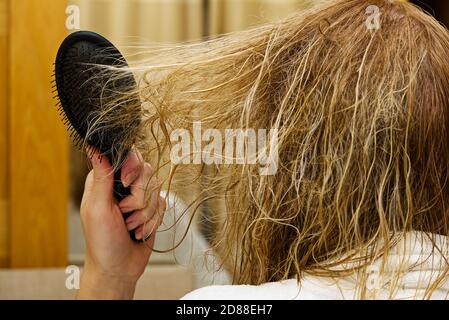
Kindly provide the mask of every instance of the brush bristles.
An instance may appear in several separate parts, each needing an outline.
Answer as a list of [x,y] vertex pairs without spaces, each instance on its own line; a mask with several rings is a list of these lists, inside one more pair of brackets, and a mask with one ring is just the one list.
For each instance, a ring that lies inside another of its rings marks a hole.
[[[88,145],[93,146],[109,157],[114,166],[118,166],[122,160],[123,156],[132,144],[132,138],[139,124],[140,112],[140,101],[137,95],[129,95],[129,91],[136,86],[132,72],[122,70],[127,65],[120,53],[113,47],[104,48],[95,36],[85,35],[70,45],[62,45],[55,65],[56,94],[55,98],[63,121],[67,126],[69,134],[76,147],[84,149]],[[133,114],[133,119],[127,116]]]

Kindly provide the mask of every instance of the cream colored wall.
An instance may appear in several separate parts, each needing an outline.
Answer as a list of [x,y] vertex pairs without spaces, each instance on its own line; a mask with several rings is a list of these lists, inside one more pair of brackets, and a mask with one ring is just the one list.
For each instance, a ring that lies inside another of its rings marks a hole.
[[209,32],[212,35],[242,30],[260,23],[266,22],[275,21],[291,14],[298,10],[308,8],[318,3],[324,2],[326,0],[210,0],[209,17],[210,15]]
[[120,44],[158,42],[176,42],[201,38],[203,30],[203,19],[204,13],[202,4],[203,0],[69,0],[69,3],[78,5],[81,11],[81,29],[86,29],[98,32],[109,38],[116,43]]
[[119,43],[132,42],[140,43],[151,42],[175,42],[198,39],[207,34],[213,35],[241,30],[257,24],[282,18],[298,10],[307,8],[327,0],[185,0],[69,0],[69,4],[77,4],[81,10],[81,28],[98,32]]

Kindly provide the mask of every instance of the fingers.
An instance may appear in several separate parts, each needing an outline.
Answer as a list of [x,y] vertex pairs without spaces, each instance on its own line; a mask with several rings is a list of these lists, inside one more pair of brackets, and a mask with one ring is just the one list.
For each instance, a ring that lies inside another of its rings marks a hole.
[[160,205],[158,200],[159,196],[158,192],[152,192],[150,196],[150,200],[145,208],[136,211],[131,214],[126,220],[127,229],[130,231],[135,229],[149,220],[153,217],[155,213],[159,212],[159,207]]
[[145,239],[155,234],[156,231],[159,227],[162,222],[163,215],[165,211],[165,199],[159,196],[157,210],[153,215],[152,218],[147,221],[138,227],[135,232],[135,236],[137,240]]
[[[144,163],[141,155],[138,153],[130,153],[121,169],[121,179],[124,186],[130,186],[132,193],[118,204],[120,211],[124,214],[133,212],[125,221],[128,231],[135,230],[135,236],[139,240],[155,232],[162,221],[162,217],[166,206],[165,199],[159,196],[160,191],[157,180],[153,175],[153,169],[148,163]],[[96,203],[102,200],[113,201],[113,170],[108,159],[101,156],[97,150],[90,150],[93,169],[89,174],[86,180],[86,188],[92,196]]]
[[143,164],[143,160],[141,155],[138,151],[136,152],[131,152],[128,156],[123,165],[121,169],[121,180],[124,186],[127,187],[133,183],[138,177],[140,174],[142,170]]
[[157,198],[150,199],[154,193],[158,194],[158,190],[153,190],[157,188],[157,180],[153,177],[153,170],[151,166],[147,163],[145,163],[142,168],[137,177],[131,184],[131,195],[123,199],[119,204],[120,208],[123,213],[128,213],[133,211],[140,210],[148,206],[148,203],[156,200]]
[[91,170],[88,174],[86,178],[85,183],[83,195],[80,207],[82,213],[83,211],[82,209],[86,207],[86,206],[89,202],[92,194],[92,190],[94,182],[93,174],[93,170]]
[[130,155],[126,161],[122,169],[122,181],[124,185],[130,185],[131,189],[131,194],[120,202],[119,207],[123,214],[133,212],[125,221],[128,231],[134,230],[137,239],[140,240],[146,235],[151,233],[158,228],[162,220],[161,219],[166,206],[165,199],[159,196],[160,191],[157,179],[153,176],[154,172],[149,163],[143,163],[140,154],[135,153]]
[[93,168],[90,174],[86,180],[86,187],[92,195],[96,201],[110,201],[113,196],[113,170],[107,157],[103,157],[96,148],[91,150],[91,161]]

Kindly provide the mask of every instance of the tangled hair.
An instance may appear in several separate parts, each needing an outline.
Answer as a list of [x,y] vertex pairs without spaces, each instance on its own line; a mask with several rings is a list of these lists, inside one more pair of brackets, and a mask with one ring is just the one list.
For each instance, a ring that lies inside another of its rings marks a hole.
[[[339,278],[352,274],[358,274],[358,292],[361,298],[368,298],[366,269],[379,258],[385,265],[391,248],[412,231],[420,231],[435,244],[432,250],[444,255],[441,275],[427,284],[426,297],[430,297],[448,277],[448,248],[438,246],[435,237],[449,235],[449,32],[434,19],[410,3],[391,0],[339,0],[289,17],[279,22],[197,43],[151,49],[145,53],[145,60],[131,68],[139,78],[139,92],[144,106],[142,123],[136,146],[153,165],[165,188],[185,195],[191,211],[207,208],[207,216],[215,226],[212,242],[223,263],[232,273],[235,283],[255,284],[292,278],[302,279],[306,274]],[[170,134],[181,127],[191,131],[193,121],[201,121],[203,128],[278,129],[279,166],[275,175],[261,175],[257,165],[174,165],[169,160]],[[368,28],[366,7],[376,5],[380,9],[379,29]],[[393,298],[398,281],[389,278],[383,283]]]

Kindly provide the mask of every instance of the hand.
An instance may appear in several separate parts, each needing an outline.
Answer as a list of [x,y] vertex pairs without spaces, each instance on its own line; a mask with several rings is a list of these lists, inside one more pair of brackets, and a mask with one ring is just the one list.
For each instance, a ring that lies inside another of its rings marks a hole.
[[[139,153],[130,153],[122,168],[121,179],[124,186],[131,186],[131,194],[118,203],[113,194],[113,174],[111,165],[106,157],[101,157],[98,151],[93,150],[91,160],[93,169],[87,177],[80,211],[82,224],[86,243],[86,259],[78,298],[82,299],[99,298],[111,299],[116,298],[133,298],[135,287],[137,281],[144,271],[151,253],[155,238],[156,231],[160,224],[165,210],[165,199],[159,196],[159,189],[151,167],[148,163],[143,163]],[[129,230],[135,230],[136,239],[149,237],[146,241],[137,243],[130,239]],[[133,212],[125,221],[124,216],[129,212]]]

